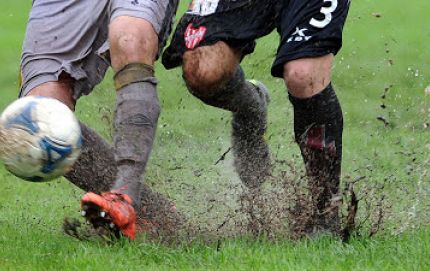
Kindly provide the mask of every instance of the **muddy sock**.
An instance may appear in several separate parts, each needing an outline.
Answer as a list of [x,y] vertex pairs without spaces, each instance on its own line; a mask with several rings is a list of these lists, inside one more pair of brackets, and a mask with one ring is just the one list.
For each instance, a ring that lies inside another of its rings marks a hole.
[[245,80],[244,73],[240,66],[239,66],[231,79],[223,87],[223,91],[224,95],[220,96],[218,100],[222,100],[222,108],[226,109],[233,112],[233,119],[232,123],[233,127],[233,133],[239,135],[251,133],[254,137],[259,137],[263,135],[266,129],[267,108],[268,96],[267,89],[257,83],[252,83]]
[[[66,179],[85,191],[91,191],[97,193],[109,191],[115,182],[117,174],[117,168],[114,156],[114,148],[93,130],[84,124],[80,123],[83,139],[83,144],[81,154],[79,158],[74,165],[73,169],[65,175]],[[144,212],[138,212],[138,216],[143,219],[148,219],[159,226],[158,231],[163,231],[164,234],[180,227],[183,219],[179,214],[172,210],[173,203],[163,195],[154,191],[144,183],[141,188],[140,195],[141,201],[140,205]]]
[[229,84],[230,90],[236,90],[235,97],[232,101],[231,106],[240,106],[233,111],[232,126],[232,148],[234,156],[234,162],[235,168],[242,182],[249,188],[254,189],[260,187],[270,173],[270,158],[268,145],[265,141],[264,136],[267,126],[267,113],[268,93],[266,87],[258,82],[253,82],[245,81],[243,71],[239,68]]
[[190,90],[193,94],[205,103],[209,105],[227,110],[239,115],[252,115],[259,118],[265,110],[267,94],[260,91],[257,86],[245,80],[244,72],[239,65],[232,77],[222,85],[218,89],[213,96],[207,97],[202,97]]
[[118,169],[116,181],[112,189],[130,195],[135,203],[140,202],[140,192],[142,188],[143,180],[142,176],[144,172],[153,144],[157,122],[160,111],[159,102],[156,91],[156,79],[153,77],[147,77],[145,81],[129,84],[121,88],[117,93],[117,101],[115,119],[115,159]]
[[339,225],[338,216],[338,203],[332,199],[337,198],[341,169],[343,120],[341,106],[330,83],[326,89],[312,97],[302,99],[294,97],[290,94],[289,98],[294,108],[294,129],[296,142],[299,144],[309,178],[309,182],[310,191],[312,195],[313,203],[316,208],[315,216],[316,222],[322,228],[333,230],[338,230]]
[[233,113],[232,126],[232,146],[234,157],[234,162],[236,170],[242,181],[248,188],[254,189],[260,187],[270,173],[271,167],[269,149],[264,137],[267,126],[267,106],[268,98],[267,90],[263,84],[254,85],[246,81],[242,89],[247,89],[254,94],[252,106],[246,107]]
[[255,188],[261,185],[265,178],[270,173],[270,160],[268,147],[263,137],[267,126],[267,111],[268,95],[267,90],[262,84],[257,82],[253,83],[246,81],[242,68],[239,66],[230,79],[216,91],[217,94],[211,97],[199,97],[204,103],[217,107],[225,109],[233,113],[232,126],[232,147],[235,160],[234,162],[236,170],[243,183],[250,188]]
[[65,175],[65,178],[77,186],[85,191],[90,191],[98,193],[108,191],[114,182],[117,170],[114,159],[114,149],[102,138],[93,130],[81,122],[80,124],[83,140],[81,154],[75,163],[72,170]]

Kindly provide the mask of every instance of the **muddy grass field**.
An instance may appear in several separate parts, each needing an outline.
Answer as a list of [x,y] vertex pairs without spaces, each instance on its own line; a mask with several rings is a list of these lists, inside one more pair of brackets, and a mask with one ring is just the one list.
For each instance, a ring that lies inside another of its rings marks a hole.
[[[274,168],[273,175],[263,187],[263,194],[258,200],[258,225],[250,226],[247,222],[250,210],[243,202],[242,187],[233,169],[230,148],[230,114],[203,105],[187,92],[179,70],[166,72],[161,65],[157,65],[157,75],[160,80],[159,91],[162,108],[154,150],[147,171],[146,183],[155,190],[166,194],[186,216],[188,227],[171,243],[141,237],[134,244],[124,240],[111,244],[99,239],[80,241],[66,235],[61,228],[65,217],[79,218],[79,200],[83,193],[63,179],[41,184],[27,183],[0,169],[0,270],[277,270],[430,270],[430,257],[430,97],[423,92],[430,83],[430,31],[426,23],[430,2],[421,0],[409,4],[402,2],[361,0],[353,2],[344,35],[344,47],[337,57],[332,79],[344,111],[344,152],[342,182],[344,226],[351,235],[347,243],[331,237],[294,240],[290,230],[293,223],[289,215],[295,203],[306,198],[306,184],[299,150],[293,141],[292,113],[283,82],[270,76],[270,67],[277,48],[277,33],[259,40],[256,52],[245,59],[243,65],[248,78],[261,80],[270,88],[269,129],[266,136],[270,146]],[[0,4],[0,110],[17,96],[20,49],[31,1],[17,0],[3,0]],[[110,72],[90,97],[81,98],[77,108],[79,118],[97,130],[109,141],[112,136],[111,120],[115,101]],[[256,232],[262,233],[258,239],[252,235]],[[186,10],[183,2],[179,12]]]

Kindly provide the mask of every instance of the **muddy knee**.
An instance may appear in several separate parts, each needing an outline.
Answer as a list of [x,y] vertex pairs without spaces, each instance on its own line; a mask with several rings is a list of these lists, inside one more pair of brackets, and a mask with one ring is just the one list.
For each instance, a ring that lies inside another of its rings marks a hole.
[[214,45],[200,47],[194,50],[185,52],[183,59],[183,77],[186,83],[188,90],[195,96],[207,104],[217,106],[212,100],[216,97],[223,95],[224,87],[231,79],[235,74],[238,68],[240,58],[239,54],[223,42],[219,42]]
[[150,22],[143,19],[126,16],[119,16],[112,21],[109,27],[109,38],[111,58],[111,63],[113,68],[116,72],[128,64],[133,63],[144,63],[149,65],[153,65],[158,51],[158,36]]
[[330,83],[331,72],[331,68],[333,60],[333,55],[330,54],[325,56],[313,58],[307,58],[299,59],[287,62],[284,66],[284,72],[283,76],[289,93],[295,97],[300,98],[306,98],[311,97],[320,92]]

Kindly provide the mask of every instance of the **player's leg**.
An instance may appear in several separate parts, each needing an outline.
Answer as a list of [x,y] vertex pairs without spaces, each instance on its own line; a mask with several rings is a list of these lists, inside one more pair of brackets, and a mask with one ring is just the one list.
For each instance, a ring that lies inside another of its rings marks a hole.
[[115,117],[115,157],[118,168],[117,179],[112,189],[130,195],[135,203],[139,203],[141,179],[152,148],[160,109],[156,88],[153,66],[158,50],[158,37],[150,22],[143,19],[122,16],[114,19],[110,25],[109,36],[111,60],[115,75],[114,79],[117,90],[117,99]]
[[339,197],[338,193],[341,169],[343,120],[342,112],[339,102],[331,84],[330,74],[333,55],[329,54],[321,57],[295,60],[284,64],[284,77],[289,93],[289,97],[294,109],[294,131],[296,140],[300,147],[309,179],[309,186],[315,209],[314,219],[316,228],[313,230],[327,230],[338,233],[340,225],[338,214]]
[[[183,76],[190,92],[206,104],[228,110],[233,113],[232,128],[233,142],[233,150],[236,170],[244,184],[251,188],[258,187],[269,173],[270,161],[268,148],[263,136],[266,129],[267,98],[267,90],[260,83],[252,83],[245,80],[244,73],[239,64],[243,56],[253,51],[254,39],[270,32],[274,26],[269,23],[273,21],[273,13],[267,13],[261,12],[260,2],[240,1],[233,3],[226,1],[220,1],[207,8],[204,2],[194,2],[187,14],[181,20],[177,28],[171,44],[163,56],[163,63],[168,69],[182,64]],[[255,19],[252,24],[245,24],[242,16],[249,16]],[[268,10],[273,8],[273,3],[263,5]],[[256,30],[255,25],[264,25],[264,27]],[[220,31],[220,29],[231,29],[231,31]]]
[[232,112],[232,147],[235,160],[235,168],[241,179],[249,188],[257,188],[269,173],[270,167],[269,149],[263,137],[266,130],[267,103],[268,93],[264,86],[246,81],[243,71],[239,64],[241,57],[241,52],[229,46],[224,42],[220,41],[213,45],[204,46],[185,52],[183,59],[183,77],[190,92],[205,103],[209,105],[225,109]]
[[126,3],[122,1],[113,1],[111,8],[111,20],[109,28],[110,60],[115,73],[114,81],[117,92],[117,96],[115,116],[115,138],[114,156],[117,169],[115,182],[109,191],[100,195],[89,193],[82,198],[83,209],[86,211],[92,204],[96,205],[108,213],[113,222],[124,234],[133,239],[135,235],[136,212],[141,206],[141,194],[143,187],[143,174],[151,152],[160,109],[156,88],[157,81],[154,74],[153,66],[161,45],[158,41],[164,42],[165,37],[160,37],[163,33],[166,24],[170,24],[172,17],[177,5],[177,1],[156,1],[139,4]]
[[[338,0],[328,1],[331,7],[325,7],[324,1],[312,0],[312,3],[304,3],[300,1],[293,1],[283,8],[282,19],[280,30],[282,37],[277,59],[272,69],[273,75],[284,78],[294,110],[294,126],[295,138],[300,147],[309,180],[309,185],[315,211],[312,217],[312,228],[306,230],[310,232],[319,231],[339,232],[340,228],[338,209],[340,203],[338,194],[341,169],[343,119],[340,105],[331,83],[331,72],[334,54],[341,48],[342,29],[348,9],[348,0]],[[314,5],[321,14],[309,10],[309,5]]]
[[60,101],[68,106],[72,110],[74,110],[76,102],[73,96],[73,86],[72,88],[73,81],[68,74],[62,74],[57,81],[46,82],[42,84],[37,86],[29,91],[25,96],[42,96],[47,97],[54,98]]
[[114,19],[110,24],[109,31],[110,52],[112,64],[115,74],[114,80],[117,91],[117,99],[115,115],[115,158],[117,169],[117,177],[113,186],[108,190],[112,192],[100,194],[87,193],[82,199],[83,207],[90,221],[96,221],[97,217],[92,218],[89,213],[93,204],[101,208],[100,214],[107,213],[114,224],[126,235],[134,240],[137,220],[136,209],[140,207],[140,193],[142,186],[142,177],[152,146],[155,134],[155,130],[160,110],[159,103],[155,87],[156,83],[152,66],[158,49],[157,35],[154,31],[151,24],[143,19],[122,16]]

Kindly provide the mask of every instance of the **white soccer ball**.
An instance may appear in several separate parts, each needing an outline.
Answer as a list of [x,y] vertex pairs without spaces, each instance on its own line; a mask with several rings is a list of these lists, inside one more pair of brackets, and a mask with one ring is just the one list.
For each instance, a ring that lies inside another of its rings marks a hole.
[[3,112],[0,117],[0,159],[11,173],[25,180],[37,182],[47,181],[63,175],[69,171],[79,155],[82,144],[82,138],[79,124],[73,112],[65,105],[56,99],[34,96],[28,96],[19,99],[10,104]]

